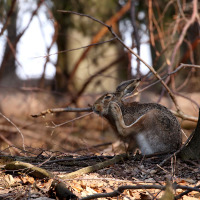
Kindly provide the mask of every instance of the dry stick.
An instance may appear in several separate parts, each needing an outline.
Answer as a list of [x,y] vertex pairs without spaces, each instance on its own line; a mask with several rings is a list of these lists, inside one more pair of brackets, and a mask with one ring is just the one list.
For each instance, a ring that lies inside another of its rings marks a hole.
[[64,108],[58,108],[48,109],[44,111],[42,111],[42,112],[38,114],[32,115],[31,116],[36,118],[40,116],[45,116],[46,114],[50,114],[64,112],[89,112],[93,111],[91,107],[85,108],[75,108],[68,107]]
[[175,97],[170,89],[162,79],[159,74],[155,71],[153,67],[148,64],[138,55],[122,41],[117,34],[113,31],[112,27],[95,18],[88,15],[71,11],[58,10],[60,11],[58,12],[68,13],[77,15],[87,17],[99,23],[108,28],[108,29],[117,40],[129,51],[139,59],[142,63],[148,67],[151,72],[155,75],[157,79],[159,79],[162,84],[168,92],[170,96],[176,107],[177,111],[177,112],[182,114],[182,113],[178,105]]
[[[52,160],[48,160],[44,163],[48,164],[60,162],[72,162],[73,160],[74,165],[78,163],[80,161],[94,160],[98,160],[98,161],[112,158],[115,156],[84,156],[80,157],[76,157],[78,158],[70,157],[59,159]],[[109,145],[111,144],[110,142]],[[69,164],[64,164],[67,165]]]
[[120,194],[124,192],[124,191],[130,189],[128,190],[133,189],[157,189],[164,190],[165,188],[165,186],[157,185],[139,185],[131,186],[133,185],[129,185],[125,186],[121,186],[117,188],[119,189],[112,191],[114,192],[106,193],[100,193],[92,195],[87,196],[80,199],[81,200],[87,200],[99,198],[114,197],[120,196]]
[[8,118],[0,112],[0,115],[4,118],[15,127],[20,134],[22,139],[22,142],[23,150],[26,151],[25,148],[24,136],[23,135],[19,128]]
[[57,176],[50,172],[46,170],[33,165],[32,164],[19,161],[14,161],[9,163],[5,166],[6,171],[7,170],[22,170],[27,174],[37,178],[43,179],[48,178],[52,178],[53,180],[51,187],[55,188],[57,198],[58,197],[63,197],[58,199],[76,199],[76,195],[75,195],[70,191],[69,191],[64,183],[60,180],[59,180]]
[[84,174],[93,172],[98,170],[109,166],[112,165],[116,164],[118,162],[123,160],[127,158],[127,154],[119,154],[121,155],[117,155],[113,158],[103,162],[98,163],[94,165],[86,167],[71,173],[69,173],[63,176],[59,176],[60,178],[65,179],[72,179],[78,176],[80,176]]
[[171,5],[172,4],[176,1],[175,0],[171,0],[167,2],[165,3],[167,3],[163,11],[162,12],[162,13],[158,20],[158,23],[161,23],[162,22],[165,15],[168,9]]
[[[176,200],[180,199],[182,196],[186,195],[192,191],[190,190],[185,190],[187,191],[183,192],[176,196],[175,197]],[[199,185],[194,188],[200,188],[200,185]]]
[[[126,186],[121,186],[117,188],[119,189],[112,191],[114,192],[106,193],[100,193],[92,195],[91,195],[81,198],[81,200],[87,200],[99,198],[113,197],[117,197],[118,196],[122,193],[125,191],[123,190],[138,189],[155,189],[164,190],[168,187],[167,186],[157,185],[139,185],[131,186],[133,185],[128,185]],[[179,189],[186,189],[190,192],[192,191],[196,191],[200,192],[200,189],[196,187],[181,186],[181,185],[174,184],[173,183],[172,188]]]

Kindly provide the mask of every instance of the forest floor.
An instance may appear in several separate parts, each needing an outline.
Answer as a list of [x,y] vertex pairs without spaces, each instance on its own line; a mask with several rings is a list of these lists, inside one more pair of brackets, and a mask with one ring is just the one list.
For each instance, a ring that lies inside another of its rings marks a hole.
[[[71,154],[66,155],[55,152],[51,152],[43,151],[40,155],[32,157],[15,157],[15,159],[25,161],[34,165],[52,172],[57,178],[64,182],[69,190],[80,199],[87,196],[99,193],[108,194],[104,199],[159,199],[163,194],[160,189],[157,189],[156,186],[163,186],[166,184],[166,180],[169,179],[175,184],[187,187],[185,188],[179,188],[174,190],[174,195],[179,199],[200,199],[200,193],[197,191],[188,190],[188,188],[199,188],[200,182],[199,164],[195,161],[182,162],[173,158],[169,160],[162,166],[159,165],[166,156],[156,156],[149,158],[137,158],[137,156],[130,156],[128,160],[121,161],[108,167],[100,169],[95,172],[79,175],[74,178],[68,178],[62,179],[62,176],[88,166],[92,166],[96,164],[112,158],[112,156],[85,155]],[[53,178],[39,178],[31,174],[26,168],[22,170],[9,170],[3,165],[1,166],[0,185],[0,199],[55,199],[56,190],[51,188],[50,188]],[[121,186],[128,187],[123,192],[116,197],[109,197],[109,194],[121,187]],[[140,186],[141,188],[128,189],[129,186]],[[152,189],[145,188],[151,185]],[[183,195],[186,190],[187,194]]]
[[[0,176],[0,199],[56,199],[57,191],[51,187],[53,180],[57,179],[58,183],[64,183],[67,189],[73,193],[79,199],[99,193],[106,195],[102,199],[159,199],[163,194],[165,188],[160,188],[166,185],[168,179],[173,185],[173,195],[179,199],[190,200],[200,199],[199,186],[200,188],[200,165],[199,161],[190,161],[184,162],[173,156],[162,165],[161,164],[164,159],[169,157],[169,155],[146,157],[137,156],[132,156],[92,172],[74,176],[73,178],[63,178],[63,176],[80,169],[110,160],[116,155],[124,153],[123,144],[118,144],[115,136],[107,123],[99,117],[93,113],[87,114],[84,118],[80,118],[80,114],[74,113],[65,113],[47,116],[44,118],[31,119],[30,115],[35,114],[47,108],[58,107],[64,107],[64,104],[60,105],[54,101],[50,102],[47,95],[44,99],[32,97],[27,97],[26,93],[22,99],[26,97],[26,105],[16,102],[16,93],[13,102],[9,102],[12,98],[7,98],[4,94],[5,105],[1,99],[2,114],[0,120],[0,167],[1,171]],[[52,174],[52,177],[42,178],[36,176],[26,169],[10,169],[6,167],[9,163],[16,160],[33,165],[46,170]],[[85,104],[92,103],[95,98],[85,99]],[[117,197],[109,197],[115,191]],[[39,99],[35,104],[31,99]],[[87,107],[82,103],[78,107]],[[94,199],[91,196],[87,199]],[[44,102],[49,102],[46,106]],[[193,131],[189,129],[189,134]],[[69,197],[68,199],[74,199]]]

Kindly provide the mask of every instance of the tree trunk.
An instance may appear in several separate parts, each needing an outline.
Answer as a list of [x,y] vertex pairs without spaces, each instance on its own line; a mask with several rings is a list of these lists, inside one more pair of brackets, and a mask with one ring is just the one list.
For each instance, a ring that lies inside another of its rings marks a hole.
[[[7,40],[6,47],[3,57],[0,69],[0,81],[1,85],[8,86],[15,86],[17,81],[18,81],[18,78],[15,71],[16,69],[15,58]],[[16,6],[10,18],[10,23],[8,24],[7,31],[7,37],[16,52],[16,47],[15,43],[16,39],[16,27],[17,13],[17,9]],[[9,2],[8,1],[6,6],[7,6],[6,10],[8,11],[11,3]]]
[[200,108],[199,111],[199,117],[196,128],[194,132],[192,137],[186,146],[184,147],[183,148],[178,155],[179,156],[180,156],[182,160],[199,160],[200,158]]

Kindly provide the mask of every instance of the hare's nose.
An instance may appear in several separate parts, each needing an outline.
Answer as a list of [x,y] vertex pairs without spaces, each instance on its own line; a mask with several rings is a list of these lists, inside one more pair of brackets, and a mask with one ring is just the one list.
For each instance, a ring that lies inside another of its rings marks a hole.
[[93,107],[93,111],[97,113],[98,115],[102,110],[102,106],[98,105],[94,105]]

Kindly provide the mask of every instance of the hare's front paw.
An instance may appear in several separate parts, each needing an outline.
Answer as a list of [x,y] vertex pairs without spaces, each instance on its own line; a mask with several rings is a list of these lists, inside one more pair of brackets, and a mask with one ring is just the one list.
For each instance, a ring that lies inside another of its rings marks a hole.
[[116,116],[120,114],[121,113],[121,109],[119,105],[115,102],[110,102],[110,109],[113,115]]

